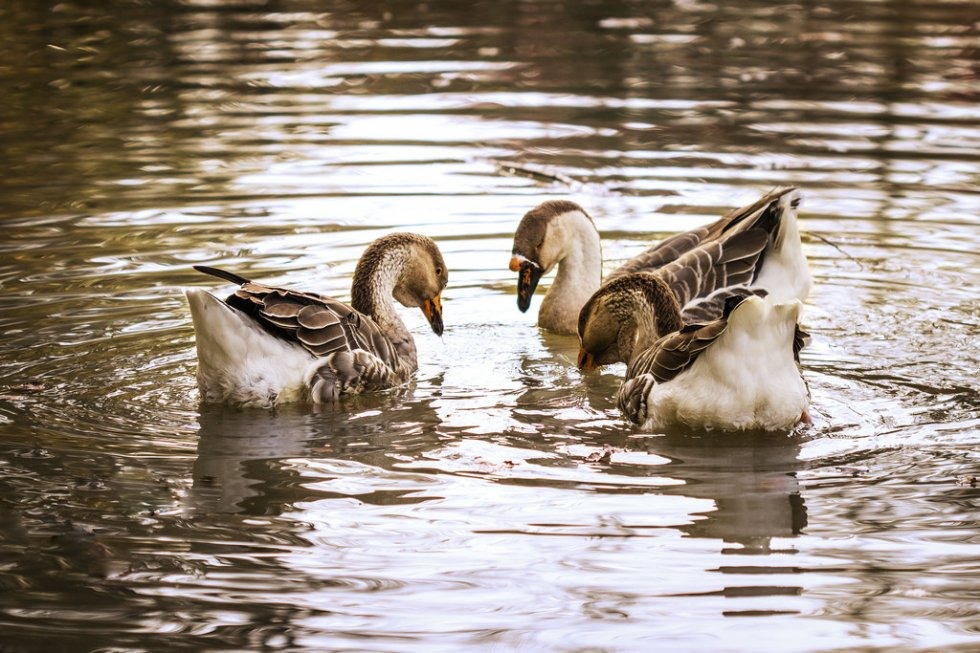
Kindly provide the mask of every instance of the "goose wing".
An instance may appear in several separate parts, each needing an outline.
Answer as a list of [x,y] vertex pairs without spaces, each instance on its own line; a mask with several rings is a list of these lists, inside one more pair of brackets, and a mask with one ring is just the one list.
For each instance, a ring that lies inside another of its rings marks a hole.
[[750,296],[757,296],[763,298],[769,294],[767,290],[762,288],[743,286],[727,286],[719,289],[707,296],[696,298],[687,304],[681,312],[681,319],[684,324],[703,324],[724,316],[726,305],[732,301],[740,301]]
[[794,334],[793,346],[794,358],[798,365],[800,362],[800,354],[801,350],[808,346],[811,340],[810,334],[802,329],[797,324]]
[[709,239],[710,230],[719,223],[697,229],[673,235],[639,254],[608,274],[604,281],[609,281],[622,276],[636,272],[656,270],[674,261],[684,254],[694,249]]
[[359,349],[373,353],[393,367],[398,356],[391,342],[372,319],[360,313],[344,302],[317,294],[265,286],[254,282],[246,282],[226,302],[248,314],[273,335],[296,342],[317,357],[324,357],[334,353]]
[[723,334],[728,325],[727,316],[705,324],[693,324],[660,338],[652,346],[638,354],[628,366],[626,379],[645,374],[651,374],[659,384],[669,381],[691,366],[702,352]]
[[347,352],[359,349],[370,353],[390,367],[395,368],[397,356],[394,346],[376,323],[344,302],[318,294],[273,287],[251,281],[231,272],[205,266],[194,266],[198,271],[241,285],[238,289],[225,300],[228,305],[245,313],[270,334],[285,340],[297,343],[316,357],[325,357],[338,352]]
[[719,240],[727,236],[754,228],[775,228],[763,223],[772,217],[765,214],[779,198],[795,190],[792,186],[774,190],[764,195],[754,203],[731,211],[713,223],[672,236],[651,247],[628,261],[608,275],[606,281],[634,272],[655,270],[664,267],[706,243]]
[[752,229],[737,233],[722,240],[711,241],[687,253],[660,269],[658,273],[669,285],[683,308],[693,300],[710,295],[722,288],[750,283],[755,276],[758,263],[768,242],[768,234],[764,229]]

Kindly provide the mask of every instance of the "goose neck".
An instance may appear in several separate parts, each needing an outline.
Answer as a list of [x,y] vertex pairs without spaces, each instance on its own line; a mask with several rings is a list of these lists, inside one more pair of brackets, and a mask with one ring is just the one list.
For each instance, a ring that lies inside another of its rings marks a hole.
[[393,342],[411,339],[405,326],[394,307],[393,292],[408,260],[409,252],[402,247],[384,249],[371,247],[362,257],[358,263],[352,280],[351,305],[357,311],[371,318],[389,337]]
[[583,214],[576,212],[567,215],[556,225],[554,237],[559,239],[560,245],[556,259],[557,270],[554,281],[542,301],[541,313],[554,323],[562,325],[559,330],[575,333],[579,311],[601,284],[602,268],[602,253],[599,235],[592,222]]

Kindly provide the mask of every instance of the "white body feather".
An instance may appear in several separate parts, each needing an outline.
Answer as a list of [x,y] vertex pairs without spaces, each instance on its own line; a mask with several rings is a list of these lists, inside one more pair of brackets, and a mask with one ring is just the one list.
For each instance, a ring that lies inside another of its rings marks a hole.
[[793,204],[799,205],[802,200],[802,193],[797,189],[786,194],[778,200],[782,213],[778,235],[775,243],[767,252],[758,276],[750,286],[767,290],[770,298],[774,303],[787,302],[794,299],[805,301],[809,294],[812,282],[808,264],[802,249],[796,209]]
[[673,425],[725,430],[788,430],[799,422],[808,404],[808,393],[793,354],[793,339],[802,304],[797,300],[779,304],[752,296],[731,313],[726,331],[700,355],[691,367],[666,383],[654,384],[648,395],[648,417],[643,426],[644,430],[657,430]]
[[317,367],[315,357],[301,346],[289,343],[266,332],[256,322],[208,292],[200,289],[186,289],[186,294],[192,314],[198,354],[198,381],[202,400],[209,403],[217,402],[266,407],[282,402],[297,401],[307,397],[310,377]]

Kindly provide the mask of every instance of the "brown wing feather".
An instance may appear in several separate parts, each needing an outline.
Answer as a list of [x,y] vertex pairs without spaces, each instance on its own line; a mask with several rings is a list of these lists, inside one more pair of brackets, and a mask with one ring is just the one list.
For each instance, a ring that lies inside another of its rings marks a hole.
[[762,210],[776,200],[795,189],[791,187],[774,190],[764,195],[752,204],[733,210],[711,224],[672,236],[651,247],[628,261],[612,272],[606,277],[605,282],[626,274],[641,271],[652,271],[663,267],[705,244],[759,226],[759,221],[763,216]]
[[627,368],[627,379],[650,373],[658,383],[667,382],[691,366],[700,354],[722,334],[727,327],[727,317],[702,325],[691,325],[661,338],[650,347],[636,355]]
[[712,241],[685,254],[661,269],[659,273],[668,283],[683,307],[698,297],[707,296],[721,288],[749,283],[754,277],[756,264],[768,242],[768,233],[759,229],[751,229],[719,241]]
[[226,300],[228,304],[246,313],[271,334],[299,344],[316,356],[323,357],[338,352],[362,349],[370,352],[392,368],[396,367],[397,357],[394,347],[375,322],[339,300],[312,293],[266,286],[248,281]]
[[800,359],[799,355],[801,350],[807,346],[810,342],[811,338],[810,334],[802,329],[797,325],[795,329],[793,345],[794,357],[797,363],[800,363]]
[[350,351],[338,351],[323,359],[323,363],[314,373],[311,379],[310,391],[315,403],[336,404],[342,395],[383,389],[393,386],[401,380],[388,363],[372,353],[361,349]]
[[646,250],[628,261],[612,272],[606,277],[605,282],[635,272],[656,270],[674,261],[682,255],[698,246],[707,239],[709,227],[699,229],[674,235]]
[[704,298],[699,298],[691,302],[685,307],[681,315],[684,324],[703,324],[719,318],[723,316],[726,303],[734,298],[745,298],[752,296],[766,297],[769,293],[766,289],[744,286],[733,286],[720,289]]

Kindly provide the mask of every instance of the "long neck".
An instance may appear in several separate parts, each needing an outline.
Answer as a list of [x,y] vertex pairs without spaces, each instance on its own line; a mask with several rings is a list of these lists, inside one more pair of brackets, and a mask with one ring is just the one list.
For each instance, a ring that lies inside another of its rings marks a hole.
[[557,260],[557,270],[555,279],[542,301],[538,322],[544,327],[567,333],[576,333],[579,311],[601,284],[602,266],[602,255],[599,234],[591,221],[578,210],[564,214],[553,222],[549,236],[556,239],[560,244]]
[[371,318],[380,328],[393,344],[399,356],[398,367],[405,367],[409,373],[417,368],[417,355],[414,341],[395,308],[392,294],[399,277],[409,257],[409,252],[402,248],[391,249],[368,249],[359,261],[352,280],[351,305],[357,311]]

